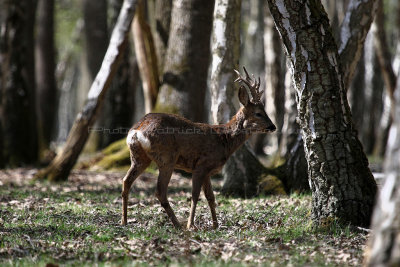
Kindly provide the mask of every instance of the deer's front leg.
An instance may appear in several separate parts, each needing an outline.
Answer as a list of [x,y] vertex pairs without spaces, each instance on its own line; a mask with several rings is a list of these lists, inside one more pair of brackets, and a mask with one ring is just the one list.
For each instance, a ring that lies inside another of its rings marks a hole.
[[189,217],[187,225],[187,229],[190,229],[194,224],[195,212],[201,188],[203,181],[204,176],[203,173],[194,171],[192,178],[192,193],[191,208]]
[[203,185],[203,189],[204,193],[209,205],[212,217],[213,224],[213,228],[215,229],[218,228],[218,222],[215,209],[216,206],[214,193],[213,192],[211,183],[210,176],[209,176],[205,178]]

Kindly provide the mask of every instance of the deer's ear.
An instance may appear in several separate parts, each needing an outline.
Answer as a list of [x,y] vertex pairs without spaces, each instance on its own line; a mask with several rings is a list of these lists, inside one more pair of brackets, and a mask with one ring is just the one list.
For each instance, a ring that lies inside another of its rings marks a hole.
[[245,106],[247,106],[250,100],[249,101],[249,96],[244,86],[240,86],[238,93],[238,97],[240,102]]

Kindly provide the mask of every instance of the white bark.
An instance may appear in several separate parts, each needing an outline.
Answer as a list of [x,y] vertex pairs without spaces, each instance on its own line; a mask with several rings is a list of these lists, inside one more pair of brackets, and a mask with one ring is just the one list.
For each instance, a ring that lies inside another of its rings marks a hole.
[[[212,110],[213,121],[218,124],[226,122],[235,114],[239,106],[237,99],[237,90],[233,83],[235,79],[233,69],[238,67],[239,51],[239,46],[240,12],[241,0],[216,0],[215,5],[212,38],[211,88]],[[252,153],[247,146],[244,145],[235,152],[229,159],[223,169],[224,183],[222,190],[224,194],[233,195],[231,194],[247,197],[254,195],[257,191],[258,177],[264,170],[262,165]]]
[[394,121],[390,130],[387,147],[387,152],[385,160],[385,168],[386,178],[380,192],[374,212],[372,224],[373,234],[369,242],[366,255],[366,266],[400,266],[400,176],[400,87],[399,89],[400,77],[397,80],[397,89],[395,92],[395,98],[397,103],[395,113]]
[[219,124],[227,122],[236,112],[239,106],[237,98],[237,89],[233,82],[235,78],[233,69],[238,69],[239,47],[239,28],[240,14],[237,10],[234,14],[227,13],[240,9],[240,0],[217,0],[215,4],[213,29],[212,36],[212,52],[211,75],[211,107],[213,122]]

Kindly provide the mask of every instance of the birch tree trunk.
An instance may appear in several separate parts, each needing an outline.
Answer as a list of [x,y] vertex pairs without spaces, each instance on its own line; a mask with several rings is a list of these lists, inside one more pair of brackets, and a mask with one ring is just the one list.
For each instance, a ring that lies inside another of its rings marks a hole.
[[[305,0],[294,3],[288,0],[268,0],[269,6],[291,62],[297,95],[298,116],[303,134],[305,153],[308,164],[309,179],[313,197],[313,220],[319,224],[330,224],[336,220],[342,223],[348,223],[365,226],[369,224],[376,191],[376,183],[368,167],[368,161],[364,153],[353,125],[347,100],[343,74],[340,67],[338,50],[331,32],[327,16],[320,2]],[[350,35],[347,40],[352,40]]]
[[0,13],[0,105],[1,138],[2,148],[0,152],[3,156],[4,165],[12,167],[35,163],[38,157],[38,140],[36,120],[35,102],[34,39],[34,22],[36,6],[34,0],[22,0],[20,1],[3,1]]
[[399,86],[400,80],[398,77],[397,82],[397,89],[394,94],[396,105],[394,112],[394,120],[390,130],[387,149],[387,153],[385,159],[385,180],[379,194],[372,221],[372,225],[373,233],[370,239],[366,251],[365,266],[400,266],[400,179],[400,93]]
[[207,1],[199,0],[174,0],[172,10],[170,31],[167,52],[164,65],[163,84],[160,89],[155,110],[160,112],[173,113],[178,113],[191,120],[196,121],[204,121],[205,115],[204,103],[207,84],[207,78],[210,55],[210,39],[214,4],[214,0]]
[[127,38],[135,11],[136,0],[125,0],[122,7],[117,23],[113,31],[108,48],[101,67],[89,91],[85,106],[76,118],[63,149],[50,164],[48,167],[38,172],[35,178],[46,178],[52,181],[66,180],[70,172],[77,160],[86,142],[89,135],[90,128],[95,121],[98,113],[101,108],[105,94],[113,79],[114,75],[117,71],[122,54],[127,44]]
[[[113,81],[105,96],[103,108],[99,115],[98,123],[99,127],[99,131],[102,131],[99,141],[100,148],[104,148],[113,142],[126,137],[126,129],[130,129],[135,113],[135,98],[136,88],[140,80],[137,63],[133,54],[133,44],[130,42],[122,56],[120,65]],[[115,26],[124,0],[114,0],[109,1],[110,13],[109,33]]]
[[[211,88],[211,110],[214,123],[220,124],[229,121],[231,117],[235,114],[239,106],[237,95],[237,89],[234,83],[235,77],[233,69],[238,69],[240,37],[240,20],[241,0],[217,0],[215,4],[212,38]],[[227,195],[236,195],[246,197],[253,196],[257,191],[258,180],[260,175],[265,169],[255,156],[251,153],[249,147],[245,145],[240,148],[229,158],[222,171],[224,182],[222,192]]]

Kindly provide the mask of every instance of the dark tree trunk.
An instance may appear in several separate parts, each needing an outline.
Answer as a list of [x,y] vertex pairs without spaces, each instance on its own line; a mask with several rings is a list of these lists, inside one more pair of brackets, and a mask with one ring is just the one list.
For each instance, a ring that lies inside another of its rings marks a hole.
[[57,112],[57,90],[55,78],[55,61],[54,38],[54,0],[39,0],[38,5],[37,23],[36,42],[35,46],[36,52],[36,77],[37,99],[38,122],[40,139],[39,143],[41,150],[48,150],[55,128],[55,124]]
[[358,136],[361,141],[363,141],[363,137],[364,117],[366,112],[365,105],[366,100],[365,91],[366,86],[365,85],[365,74],[366,76],[365,68],[365,64],[364,53],[363,53],[358,64],[349,92],[349,100],[354,121],[354,125],[358,132]]
[[90,128],[95,121],[98,113],[101,108],[105,94],[113,79],[118,68],[123,52],[127,45],[128,39],[128,35],[135,11],[136,0],[125,0],[111,37],[109,45],[100,70],[90,89],[86,103],[83,109],[77,116],[70,132],[64,148],[50,164],[48,167],[38,172],[36,178],[46,178],[52,181],[66,180],[70,172],[77,160],[87,140],[89,134]]
[[84,31],[86,43],[86,52],[88,68],[90,76],[90,81],[93,81],[100,68],[101,65],[108,46],[108,39],[107,16],[107,0],[84,0],[83,3],[84,25]]
[[155,17],[156,29],[154,33],[154,39],[157,57],[158,67],[158,72],[160,76],[159,79],[162,80],[162,76],[164,69],[164,64],[166,51],[167,51],[169,35],[171,18],[172,4],[173,0],[155,0]]
[[[252,73],[255,73],[260,76],[263,76],[265,69],[264,44],[264,13],[266,6],[264,0],[252,0],[248,1],[244,1],[241,10],[242,38],[241,36],[242,52],[238,61]],[[256,154],[264,154],[264,144],[266,140],[266,135],[260,134],[252,137],[249,141],[252,145]],[[261,90],[264,89],[265,83],[261,83]],[[275,119],[271,117],[270,113],[268,113],[275,125]],[[245,7],[246,3],[248,4],[248,8]],[[277,135],[273,134],[272,139]],[[247,8],[249,12],[243,13],[245,12]],[[243,27],[247,24],[247,28]],[[255,51],[259,51],[256,54]]]
[[291,61],[298,101],[298,115],[305,145],[305,153],[308,165],[310,186],[313,193],[313,219],[316,223],[329,224],[335,220],[356,225],[369,225],[376,191],[376,183],[368,167],[368,161],[359,142],[352,122],[343,81],[343,74],[340,69],[339,56],[336,44],[332,35],[327,16],[320,2],[308,0],[293,3],[287,0],[277,2],[268,0],[273,17]]
[[214,0],[207,1],[201,0],[175,0],[173,3],[168,48],[164,65],[163,83],[158,96],[156,107],[156,111],[174,113],[178,113],[189,119],[196,121],[204,121],[205,115],[204,103],[207,84],[207,77],[210,54],[210,39],[214,4]]
[[[368,110],[367,115],[367,122],[365,125],[366,141],[365,146],[365,150],[367,154],[372,154],[377,143],[378,139],[383,140],[387,140],[388,130],[384,130],[383,128],[380,128],[382,124],[387,126],[387,122],[382,121],[384,118],[389,119],[388,114],[383,114],[384,109],[383,104],[384,106],[384,85],[381,74],[376,53],[373,51],[373,61],[372,65],[373,69],[371,79],[372,93],[370,97],[370,101]],[[386,143],[386,141],[383,142]]]
[[285,164],[280,167],[282,171],[281,181],[285,188],[285,191],[289,193],[294,192],[300,193],[303,192],[310,192],[310,187],[308,179],[308,174],[307,163],[304,150],[304,144],[301,133],[295,136],[297,137],[288,149],[286,160]]
[[[386,161],[385,172],[386,177],[379,195],[374,212],[372,223],[372,235],[368,243],[365,260],[366,266],[400,266],[400,232],[399,228],[400,222],[400,137],[400,89],[397,84],[397,90],[394,94],[396,105],[394,112],[394,120],[389,135],[389,139],[385,161]],[[400,80],[398,77],[397,81],[399,84]]]
[[2,138],[1,140],[3,148],[0,153],[3,153],[4,163],[10,167],[19,166],[24,164],[37,162],[38,154],[37,133],[35,103],[34,55],[34,44],[33,37],[36,5],[34,0],[22,0],[20,1],[5,1],[2,6],[0,21],[0,60],[1,64],[0,68],[0,120],[2,124]]
[[265,5],[264,19],[265,23],[264,40],[265,68],[265,95],[266,111],[267,113],[275,124],[277,128],[277,133],[268,137],[270,142],[275,151],[279,154],[278,150],[280,143],[285,111],[285,83],[284,60],[282,46],[279,36],[279,34],[274,25],[273,19],[267,10]]
[[[131,127],[135,109],[135,93],[137,85],[140,79],[136,59],[135,61],[131,47],[134,45],[129,44],[122,56],[121,63],[110,87],[106,94],[104,102],[105,102],[99,120],[99,130],[103,132],[100,133],[99,147],[103,148],[115,141],[125,138],[127,130]],[[122,6],[123,0],[113,0],[109,2],[111,10],[109,33],[114,27],[118,17],[118,15]]]

